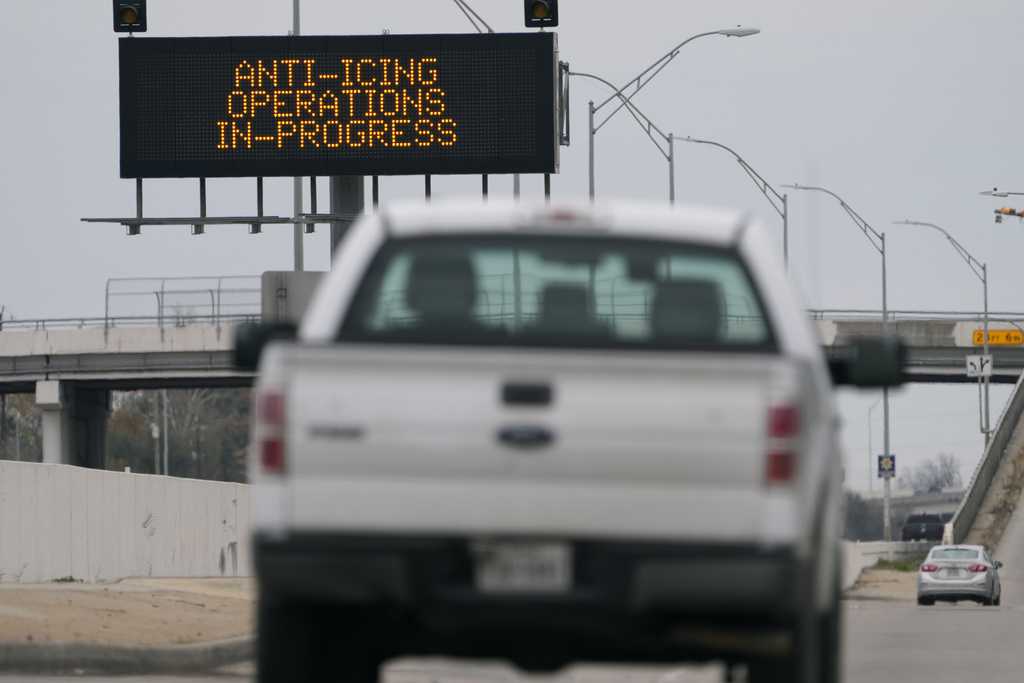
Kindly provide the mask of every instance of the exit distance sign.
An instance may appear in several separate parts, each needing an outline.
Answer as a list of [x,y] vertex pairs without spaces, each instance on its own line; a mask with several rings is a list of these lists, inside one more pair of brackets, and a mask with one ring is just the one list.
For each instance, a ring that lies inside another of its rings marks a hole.
[[555,92],[557,58],[554,33],[512,34],[315,37],[172,38],[125,38],[120,41],[121,177],[188,177],[383,174],[537,173],[557,171]]

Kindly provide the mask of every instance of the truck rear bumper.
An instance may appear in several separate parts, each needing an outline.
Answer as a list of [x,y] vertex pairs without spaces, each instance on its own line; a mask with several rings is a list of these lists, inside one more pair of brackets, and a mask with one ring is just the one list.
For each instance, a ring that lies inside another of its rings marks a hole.
[[494,619],[506,625],[519,614],[534,627],[558,616],[574,619],[583,614],[705,616],[761,622],[784,623],[798,607],[800,565],[793,553],[784,548],[768,549],[752,546],[726,546],[584,540],[572,541],[572,586],[564,592],[536,594],[488,594],[476,589],[474,557],[469,538],[375,536],[363,537],[316,533],[298,533],[279,538],[259,537],[254,538],[255,567],[263,593],[315,604],[391,607],[416,613],[421,618],[442,620],[459,613],[464,623]]
[[281,490],[277,527],[349,535],[387,535],[398,529],[416,537],[447,535],[462,537],[505,535],[584,537],[648,541],[670,540],[705,547],[794,546],[808,542],[806,520],[810,512],[795,490],[787,488],[727,486],[710,482],[588,481],[564,481],[559,479],[454,477],[442,479],[391,476],[387,477],[292,476]]

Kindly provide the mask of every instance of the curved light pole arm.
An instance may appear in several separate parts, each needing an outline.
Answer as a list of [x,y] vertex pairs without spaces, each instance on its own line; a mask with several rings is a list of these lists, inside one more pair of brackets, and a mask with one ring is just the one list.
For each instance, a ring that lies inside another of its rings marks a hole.
[[[633,95],[643,87],[677,56],[682,47],[697,39],[713,35],[721,35],[721,30],[715,30],[701,33],[691,36],[680,43],[656,60],[649,66],[625,83],[619,90],[624,90],[631,85],[636,84],[636,88]],[[616,97],[610,96],[595,106],[595,110],[600,110]]]
[[467,0],[452,0],[468,19],[478,33],[482,33],[486,32],[476,23],[478,22],[483,25],[488,33],[494,33],[493,29],[469,4]]
[[[682,47],[696,39],[713,35],[719,35],[727,37],[743,37],[758,34],[759,29],[738,27],[734,29],[721,29],[713,31],[704,32],[691,36],[677,45],[617,90],[622,91],[634,84],[636,88],[611,113],[607,115],[600,125],[604,124],[626,105],[634,96],[654,78],[677,56]],[[601,109],[616,98],[611,96],[595,106],[595,112]]]
[[905,220],[903,221],[894,221],[894,224],[902,225],[906,225],[931,228],[938,231],[945,237],[978,278],[984,282],[986,278],[986,266],[978,260],[958,241],[945,229],[935,224],[931,223],[918,221]]
[[[682,47],[696,39],[713,35],[721,35],[721,31],[717,30],[697,34],[688,38],[676,46],[634,77],[621,86],[617,91],[623,91],[630,86],[635,85],[633,92],[625,98],[626,102],[622,103],[605,118],[602,124],[612,117],[630,101],[644,87],[673,60],[677,57]],[[595,111],[598,111],[615,99],[617,95],[612,95],[595,106]]]
[[876,230],[861,216],[837,194],[825,188],[817,186],[807,186],[794,183],[783,185],[783,187],[799,190],[816,191],[823,192],[835,198],[843,209],[857,226],[865,235],[877,251],[884,256],[885,249],[884,244],[885,240],[884,235]]
[[674,136],[676,139],[693,143],[710,145],[721,149],[732,155],[741,167],[754,182],[761,193],[766,197],[773,208],[781,217],[785,217],[785,198],[744,159],[733,149],[721,143],[710,140],[687,137]]
[[[918,221],[906,220],[902,221],[894,221],[894,224],[923,227],[933,229],[942,234],[982,283],[984,302],[983,337],[983,352],[986,357],[990,352],[989,335],[988,286],[987,265],[979,261],[958,241],[945,229],[933,223]],[[980,430],[984,435],[987,446],[991,433],[989,383],[989,376],[979,377],[979,410]]]
[[785,265],[788,270],[789,262],[789,238],[788,199],[786,195],[781,194],[744,159],[736,151],[724,144],[710,140],[693,138],[688,137],[675,137],[678,139],[699,144],[704,144],[719,148],[732,155],[739,165],[753,182],[782,220],[783,226],[783,256]]
[[[592,79],[605,85],[615,91],[613,96],[622,99],[622,104],[633,117],[640,127],[651,140],[666,159],[670,159],[670,154],[654,136],[655,132],[668,145],[672,142],[669,135],[665,133],[627,98],[622,91],[607,80],[599,76],[585,72],[570,71],[568,75]],[[596,134],[603,124],[594,127],[592,132]]]

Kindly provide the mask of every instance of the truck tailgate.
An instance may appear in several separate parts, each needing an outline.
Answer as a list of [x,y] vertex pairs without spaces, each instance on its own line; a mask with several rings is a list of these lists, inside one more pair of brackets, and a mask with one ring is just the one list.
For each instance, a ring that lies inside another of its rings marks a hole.
[[[451,350],[407,347],[296,347],[286,356],[288,421],[287,443],[291,525],[326,522],[323,495],[344,490],[376,495],[434,491],[438,506],[458,505],[460,491],[475,499],[490,486],[496,496],[527,490],[547,490],[566,499],[597,496],[647,487],[652,505],[661,493],[669,498],[700,489],[724,499],[763,486],[767,412],[778,373],[788,365],[781,357],[765,354],[651,353],[626,356],[620,352]],[[353,514],[348,501],[338,501],[331,523],[345,526]],[[404,527],[416,527],[412,504]],[[402,509],[391,500],[391,524]]]

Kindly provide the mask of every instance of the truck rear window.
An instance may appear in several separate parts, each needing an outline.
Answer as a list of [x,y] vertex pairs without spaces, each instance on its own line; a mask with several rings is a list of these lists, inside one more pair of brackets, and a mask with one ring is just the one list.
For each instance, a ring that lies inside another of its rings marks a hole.
[[464,235],[442,238],[415,238],[391,240],[378,254],[357,293],[339,337],[351,341],[557,347],[743,350],[774,350],[773,337],[759,297],[741,260],[733,250],[671,242],[593,237],[501,236]]

